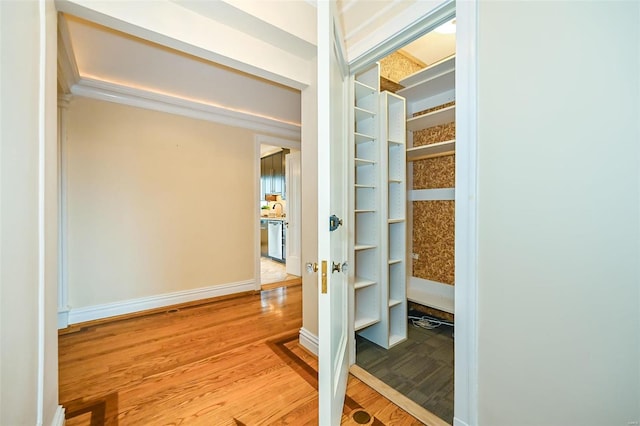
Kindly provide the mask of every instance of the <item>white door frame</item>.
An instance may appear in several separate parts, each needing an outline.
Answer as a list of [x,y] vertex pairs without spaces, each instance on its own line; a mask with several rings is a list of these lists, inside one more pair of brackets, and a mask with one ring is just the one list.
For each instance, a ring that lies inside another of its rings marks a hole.
[[[257,200],[256,205],[256,215],[260,214],[259,208],[260,198],[260,145],[263,144],[286,148],[301,151],[301,142],[260,134],[256,134],[254,138],[254,169],[255,173],[254,178],[254,200]],[[255,258],[254,274],[255,290],[259,291],[261,288],[261,267],[260,262],[261,258],[260,249],[260,221],[256,220],[254,227],[254,260]],[[297,244],[301,246],[301,240]]]
[[478,341],[477,324],[478,318],[477,223],[477,137],[478,115],[476,103],[477,87],[477,35],[478,4],[476,0],[457,2],[449,1],[408,25],[402,30],[350,62],[350,72],[354,73],[395,51],[446,21],[455,13],[457,30],[456,41],[456,145],[455,236],[455,358],[454,375],[455,385],[453,426],[469,426],[477,424],[478,400]]

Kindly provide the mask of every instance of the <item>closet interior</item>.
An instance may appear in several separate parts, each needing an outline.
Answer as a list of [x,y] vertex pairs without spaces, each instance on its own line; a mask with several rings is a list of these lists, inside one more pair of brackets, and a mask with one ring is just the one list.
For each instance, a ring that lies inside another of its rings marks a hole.
[[[356,364],[450,424],[453,418],[453,365],[455,164],[455,33],[444,34],[437,29],[420,40],[388,56],[353,77],[352,142],[350,156],[352,166],[350,208],[355,229],[350,241],[350,258],[353,289],[354,316],[353,325],[356,335]],[[455,20],[444,25],[456,27]]]

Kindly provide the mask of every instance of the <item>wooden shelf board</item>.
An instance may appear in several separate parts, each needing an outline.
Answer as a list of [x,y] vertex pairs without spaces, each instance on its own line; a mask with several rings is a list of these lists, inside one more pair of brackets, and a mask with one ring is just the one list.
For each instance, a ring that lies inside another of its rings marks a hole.
[[389,299],[389,308],[391,308],[395,306],[399,305],[403,302],[401,300],[393,299]]
[[354,283],[354,287],[356,290],[359,289],[368,287],[376,284],[376,282],[374,281],[358,277],[355,277]]
[[355,93],[355,97],[358,98],[362,98],[376,93],[376,89],[364,83],[363,83],[356,80],[354,82]]
[[358,244],[354,246],[354,250],[357,251],[367,250],[376,248],[377,247],[376,245],[364,244]]
[[455,69],[449,69],[442,72],[413,85],[400,90],[397,93],[406,98],[407,102],[413,102],[417,100],[428,98],[435,96],[455,88]]
[[397,223],[401,223],[405,221],[405,219],[403,218],[389,218],[388,221],[389,224]]
[[405,182],[401,179],[391,179],[391,178],[387,181],[390,183],[397,184]]
[[355,331],[358,331],[363,329],[374,324],[378,323],[380,320],[376,318],[368,317],[362,317],[364,318],[359,318],[355,320],[354,327]]
[[355,164],[357,166],[372,165],[376,164],[376,162],[372,160],[365,159],[359,158],[354,158]]
[[355,188],[373,189],[376,187],[373,185],[355,184]]
[[388,262],[389,265],[396,264],[402,262],[402,259],[389,259]]
[[417,146],[418,147],[407,148],[407,161],[415,161],[423,159],[455,154],[455,139],[432,144]]
[[369,142],[375,141],[375,137],[373,136],[357,132],[354,132],[355,142],[357,144]]
[[[413,86],[422,82],[430,80],[448,70],[455,69],[455,55],[453,55],[444,59],[414,73],[400,80],[399,83],[406,88]],[[400,94],[399,90],[398,94]]]
[[407,197],[408,201],[455,201],[455,188],[435,188],[431,189],[409,190],[407,193]]
[[362,121],[360,120],[370,119],[375,117],[375,112],[371,111],[358,107],[354,107],[354,109],[356,121]]
[[403,141],[389,139],[388,142],[389,144],[398,145],[403,145],[406,143]]
[[446,284],[431,282],[424,280],[416,280],[413,276],[409,281],[407,288],[407,300],[426,306],[441,310],[446,312],[453,313],[455,308],[453,287]]
[[354,210],[354,213],[358,214],[359,213],[374,213],[378,210],[372,209],[358,209]]
[[455,121],[455,105],[453,105],[448,107],[415,117],[407,119],[406,125],[408,131],[417,131],[448,123]]

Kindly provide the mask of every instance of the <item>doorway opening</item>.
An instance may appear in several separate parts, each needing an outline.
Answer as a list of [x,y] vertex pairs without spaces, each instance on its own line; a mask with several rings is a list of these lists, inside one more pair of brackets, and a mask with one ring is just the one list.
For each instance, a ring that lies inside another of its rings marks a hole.
[[271,137],[257,136],[259,147],[259,199],[258,203],[260,220],[259,245],[259,282],[262,290],[285,286],[301,284],[300,246],[301,242],[300,221],[300,150],[289,141],[279,140]]
[[[455,61],[456,49],[455,16],[449,16],[445,23],[379,60],[380,92],[388,92],[402,97],[406,103],[406,175],[399,179],[407,184],[406,217],[390,218],[389,222],[406,222],[406,314],[404,318],[393,318],[394,312],[389,313],[389,328],[402,328],[392,322],[405,321],[406,333],[403,339],[394,335],[387,346],[375,341],[377,333],[356,327],[355,373],[359,378],[361,373],[373,376],[372,385],[380,384],[402,395],[428,412],[423,418],[434,415],[448,424],[454,423],[454,338],[455,176],[455,110],[456,106],[455,77]],[[404,301],[394,300],[392,285],[393,267],[390,259],[388,309],[397,309]],[[390,184],[392,180],[392,160],[390,156],[388,174]],[[390,229],[388,246],[394,246]],[[381,304],[387,304],[384,295]],[[389,203],[393,196],[389,193]]]

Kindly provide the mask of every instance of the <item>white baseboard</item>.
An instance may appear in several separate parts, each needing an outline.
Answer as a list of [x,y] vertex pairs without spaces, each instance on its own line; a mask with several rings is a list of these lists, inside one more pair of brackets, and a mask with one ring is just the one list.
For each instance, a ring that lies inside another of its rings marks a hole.
[[59,309],[58,314],[58,329],[62,329],[66,328],[69,324],[69,309]]
[[299,335],[299,343],[305,348],[317,356],[319,352],[319,341],[317,336],[304,328],[300,328]]
[[63,406],[59,405],[58,405],[52,421],[51,426],[64,426],[65,422],[65,410]]
[[446,312],[455,313],[455,286],[411,276],[408,282],[407,289],[407,300]]
[[68,323],[72,324],[100,319],[178,304],[209,298],[250,291],[255,291],[255,284],[254,280],[250,280],[240,282],[224,284],[201,288],[134,299],[111,303],[91,306],[77,309],[71,308],[68,314]]
[[454,418],[453,422],[453,426],[470,426],[467,423],[457,418]]

